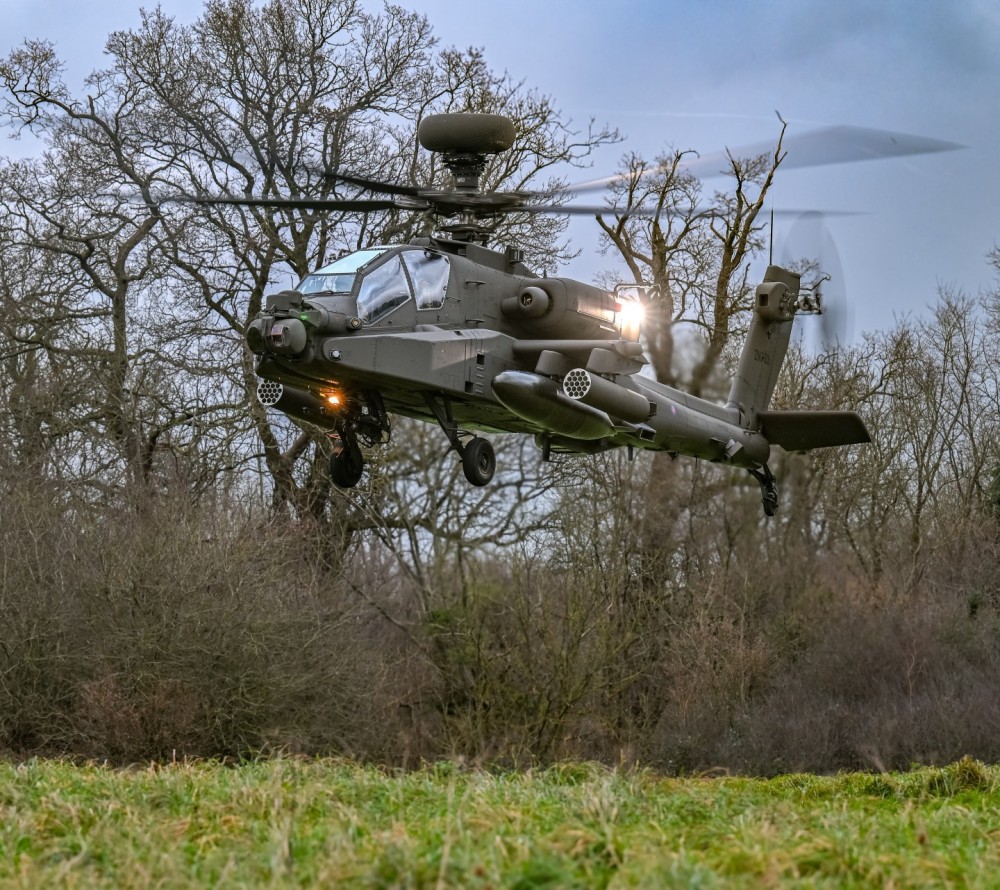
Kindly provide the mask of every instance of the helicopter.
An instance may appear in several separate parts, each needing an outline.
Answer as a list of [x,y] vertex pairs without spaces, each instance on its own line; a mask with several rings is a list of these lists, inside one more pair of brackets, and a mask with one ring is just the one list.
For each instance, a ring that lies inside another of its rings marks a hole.
[[[799,273],[770,264],[754,294],[752,319],[725,404],[718,404],[663,384],[641,373],[647,362],[641,341],[642,299],[624,290],[610,291],[565,277],[539,277],[528,268],[520,248],[491,249],[487,222],[504,213],[565,213],[567,206],[540,203],[536,193],[486,191],[479,186],[488,156],[510,149],[516,136],[513,121],[498,114],[451,113],[425,116],[416,132],[423,149],[440,154],[455,183],[449,188],[420,188],[338,174],[338,178],[384,197],[357,199],[211,197],[198,201],[263,206],[368,210],[399,208],[456,220],[405,244],[374,246],[352,252],[305,276],[297,286],[267,296],[263,309],[246,330],[246,345],[254,355],[260,403],[324,430],[331,438],[330,476],[338,488],[353,489],[365,473],[364,450],[389,442],[393,414],[438,424],[471,486],[487,486],[496,472],[496,455],[487,433],[532,434],[546,461],[554,454],[591,454],[617,448],[684,455],[744,469],[759,483],[764,514],[774,516],[779,504],[778,485],[768,463],[774,446],[798,452],[870,442],[863,419],[853,411],[772,410],[770,403],[797,315],[822,312],[818,299],[803,289]],[[609,208],[573,207],[571,213],[609,212]]]

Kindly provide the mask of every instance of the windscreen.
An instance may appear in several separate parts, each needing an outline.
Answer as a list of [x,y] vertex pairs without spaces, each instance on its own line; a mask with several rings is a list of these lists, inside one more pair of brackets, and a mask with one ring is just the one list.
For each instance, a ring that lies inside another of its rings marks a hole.
[[356,251],[343,257],[305,277],[298,287],[299,292],[306,294],[350,294],[359,269],[385,252],[388,248],[380,247]]

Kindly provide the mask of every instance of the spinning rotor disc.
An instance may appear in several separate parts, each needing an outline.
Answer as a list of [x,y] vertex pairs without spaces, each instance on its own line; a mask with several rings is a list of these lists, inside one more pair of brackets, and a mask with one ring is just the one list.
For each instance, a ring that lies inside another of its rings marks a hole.
[[[236,205],[337,212],[374,212],[392,209],[429,214],[441,220],[451,218],[453,223],[436,227],[458,239],[487,244],[496,216],[515,213],[567,215],[655,217],[678,212],[703,216],[718,215],[714,207],[667,210],[653,206],[636,206],[624,210],[606,205],[587,205],[571,203],[581,193],[606,189],[608,185],[625,178],[623,174],[542,192],[526,191],[493,191],[480,187],[487,156],[512,149],[517,135],[514,121],[504,115],[466,112],[434,114],[421,119],[416,136],[423,149],[440,155],[454,182],[441,187],[385,182],[337,169],[305,168],[321,179],[325,192],[343,182],[380,197],[336,197],[329,195],[266,198],[255,196],[219,195],[175,196],[165,200],[210,205]],[[783,166],[807,166],[949,150],[962,147],[955,144],[905,134],[848,127],[832,127],[787,138],[783,144],[789,156]],[[694,172],[712,176],[716,162],[711,154],[688,166]],[[733,149],[728,153],[739,158],[763,153],[763,144]]]

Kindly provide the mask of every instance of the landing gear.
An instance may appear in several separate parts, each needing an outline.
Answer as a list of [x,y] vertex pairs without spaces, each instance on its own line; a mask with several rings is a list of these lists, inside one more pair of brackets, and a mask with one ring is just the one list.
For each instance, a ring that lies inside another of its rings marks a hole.
[[363,456],[353,431],[345,427],[334,441],[334,447],[330,459],[330,471],[331,479],[337,487],[347,489],[355,487],[362,477],[364,466]]
[[495,451],[490,441],[484,438],[474,437],[465,444],[461,453],[464,474],[471,484],[477,486],[483,486],[489,483],[494,476],[496,465]]
[[361,449],[362,444],[368,447],[387,443],[391,435],[391,426],[380,395],[376,390],[354,395],[337,421],[335,431],[330,437],[333,447],[329,462],[331,480],[338,488],[347,489],[354,488],[360,482],[364,469],[364,459]]
[[779,499],[775,478],[765,463],[761,470],[748,469],[749,473],[759,482],[761,488],[763,509],[765,514],[770,517],[775,515],[778,509]]
[[446,397],[442,397],[440,403],[433,395],[427,394],[425,397],[427,405],[447,437],[451,446],[459,455],[462,461],[463,471],[468,481],[475,486],[485,486],[492,480],[496,467],[495,451],[489,440],[476,436],[464,441],[452,414],[451,403]]

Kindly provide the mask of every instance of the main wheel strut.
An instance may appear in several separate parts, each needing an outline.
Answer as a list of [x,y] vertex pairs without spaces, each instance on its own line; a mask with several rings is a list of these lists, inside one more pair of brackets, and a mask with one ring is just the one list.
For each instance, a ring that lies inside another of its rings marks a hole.
[[496,463],[495,451],[489,440],[474,435],[465,442],[453,416],[450,401],[442,395],[440,405],[435,396],[428,393],[424,396],[427,405],[444,432],[452,448],[461,458],[463,470],[467,480],[474,486],[484,486],[491,481],[495,473]]

